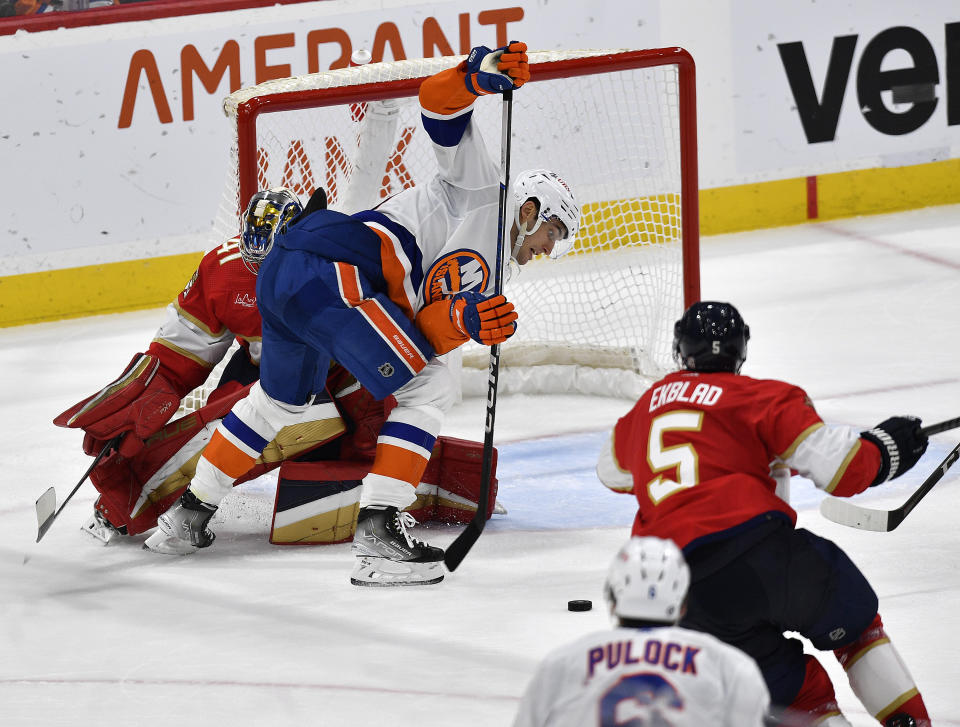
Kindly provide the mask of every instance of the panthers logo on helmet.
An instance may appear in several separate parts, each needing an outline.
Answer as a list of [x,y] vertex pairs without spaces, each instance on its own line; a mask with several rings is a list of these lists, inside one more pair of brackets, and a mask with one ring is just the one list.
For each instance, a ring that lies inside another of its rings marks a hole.
[[455,293],[473,290],[481,292],[486,289],[489,279],[489,268],[485,260],[475,252],[467,249],[460,249],[446,255],[434,262],[427,272],[424,283],[424,305],[435,302]]

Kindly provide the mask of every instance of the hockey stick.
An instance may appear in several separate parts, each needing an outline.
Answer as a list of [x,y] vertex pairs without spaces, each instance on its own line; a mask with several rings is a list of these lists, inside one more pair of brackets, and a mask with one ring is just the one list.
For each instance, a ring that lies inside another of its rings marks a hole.
[[[483,532],[488,516],[488,503],[491,485],[493,450],[493,440],[500,358],[500,344],[493,344],[491,348],[489,369],[484,442],[482,458],[481,481],[477,504],[477,511],[467,526],[447,548],[444,555],[445,566],[452,572],[456,569]],[[494,295],[502,294],[503,250],[509,228],[506,217],[511,147],[512,109],[512,89],[503,93],[502,137],[501,142],[501,173],[498,220],[498,240],[494,281]]]
[[[844,498],[827,497],[820,503],[820,513],[828,519],[843,525],[860,529],[881,532],[888,532],[895,529],[944,475],[960,456],[960,444],[958,444],[907,500],[903,505],[892,510],[884,510],[862,507]],[[934,425],[931,429],[939,425]]]
[[960,427],[960,417],[930,425],[922,428],[921,431],[924,435],[928,436],[950,430],[955,428]]
[[55,488],[51,487],[36,500],[36,510],[38,525],[38,534],[36,542],[39,542],[70,500],[86,480],[93,470],[106,455],[119,444],[122,434],[108,441],[101,451],[95,458],[80,480],[63,502],[58,510],[56,507],[56,495]]
[[[954,450],[940,466],[901,507],[890,511],[862,507],[845,498],[826,497],[820,504],[821,515],[837,523],[861,529],[885,532],[895,529],[906,516],[952,465],[956,458],[950,459],[958,450]],[[923,427],[920,432],[928,436],[960,427],[960,417]]]

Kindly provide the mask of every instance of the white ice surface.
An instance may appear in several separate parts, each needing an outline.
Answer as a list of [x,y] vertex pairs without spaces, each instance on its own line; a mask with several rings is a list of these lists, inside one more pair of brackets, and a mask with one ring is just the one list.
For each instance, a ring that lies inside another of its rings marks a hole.
[[[603,398],[501,396],[496,419],[501,500],[510,514],[496,517],[461,567],[436,588],[362,589],[349,585],[350,546],[280,547],[267,544],[274,481],[267,476],[226,499],[213,524],[219,538],[213,548],[185,558],[160,556],[140,550],[141,537],[103,547],[79,531],[95,500],[92,485],[83,486],[42,541],[36,544],[35,498],[53,484],[62,503],[90,461],[80,451],[80,433],[52,426],[54,415],[111,379],[149,340],[164,314],[157,310],[0,330],[0,457],[4,495],[0,512],[0,725],[268,725],[466,727],[510,724],[519,696],[541,656],[552,647],[607,624],[600,588],[608,560],[629,531],[634,501],[607,491],[593,477],[593,462],[610,426],[631,402]],[[960,338],[956,312],[960,289],[960,206],[704,239],[702,246],[703,297],[734,301],[752,328],[747,374],[788,380],[806,388],[826,420],[867,427],[893,414],[913,413],[929,423],[960,416]],[[864,533],[825,521],[816,510],[820,497],[810,483],[795,478],[792,491],[802,525],[840,543],[875,585],[887,629],[919,684],[936,725],[960,725],[960,581],[957,527],[960,471],[951,471],[894,533]],[[923,460],[906,477],[861,497],[875,506],[898,506],[959,440],[956,430],[936,436]],[[453,410],[444,433],[482,440],[483,401],[470,399]],[[824,655],[842,707],[855,726],[875,724],[856,701],[832,655]],[[443,546],[456,536],[457,528],[430,527],[425,536]],[[569,613],[565,603],[574,597],[594,600],[593,612]]]

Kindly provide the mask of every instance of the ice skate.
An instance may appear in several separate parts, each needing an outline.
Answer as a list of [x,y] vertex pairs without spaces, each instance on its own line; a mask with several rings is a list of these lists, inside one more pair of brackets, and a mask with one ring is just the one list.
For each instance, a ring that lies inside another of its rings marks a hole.
[[217,508],[201,501],[188,489],[174,505],[159,517],[157,530],[146,540],[143,547],[152,551],[164,554],[186,555],[194,552],[200,548],[210,547],[216,535],[206,527]]
[[125,527],[117,528],[95,507],[94,511],[91,516],[84,524],[82,530],[105,545],[109,544],[113,540],[127,534]]
[[360,586],[397,586],[434,584],[443,580],[442,564],[443,550],[429,545],[412,537],[406,530],[416,524],[416,520],[408,513],[399,511],[396,507],[384,507],[371,506],[360,509],[352,549],[358,560],[351,575],[351,583]]

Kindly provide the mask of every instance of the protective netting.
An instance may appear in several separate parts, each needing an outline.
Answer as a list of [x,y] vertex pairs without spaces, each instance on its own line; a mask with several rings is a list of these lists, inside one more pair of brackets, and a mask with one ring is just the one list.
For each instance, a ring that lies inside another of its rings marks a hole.
[[[683,183],[685,162],[696,179],[695,138],[681,135],[681,61],[690,57],[677,49],[679,56],[667,51],[583,51],[530,53],[533,80],[514,94],[511,175],[530,168],[548,168],[559,173],[571,186],[582,208],[581,230],[574,250],[561,260],[536,260],[515,271],[505,283],[505,293],[521,315],[518,333],[501,348],[501,381],[506,391],[514,374],[524,371],[520,386],[542,389],[595,388],[584,381],[595,371],[601,392],[631,395],[671,368],[672,324],[684,310],[684,246],[696,261],[695,195]],[[279,185],[293,189],[305,200],[318,185],[327,190],[331,207],[348,213],[365,208],[407,187],[427,181],[436,171],[435,156],[420,121],[416,92],[420,79],[459,62],[461,56],[374,64],[267,82],[229,95],[223,106],[238,130],[233,156],[235,174],[227,181],[216,233],[221,240],[236,233],[241,202],[258,189]],[[500,160],[502,105],[497,96],[477,101],[473,115],[494,160]],[[478,371],[481,387],[465,382],[465,393],[482,393],[490,350],[471,343],[463,348],[463,372]],[[558,366],[576,368],[575,375],[542,374]],[[694,213],[684,230],[682,213],[686,204]],[[691,274],[698,281],[698,271],[687,269],[689,298]],[[644,62],[628,68],[635,57]],[[695,113],[687,103],[684,113]]]

